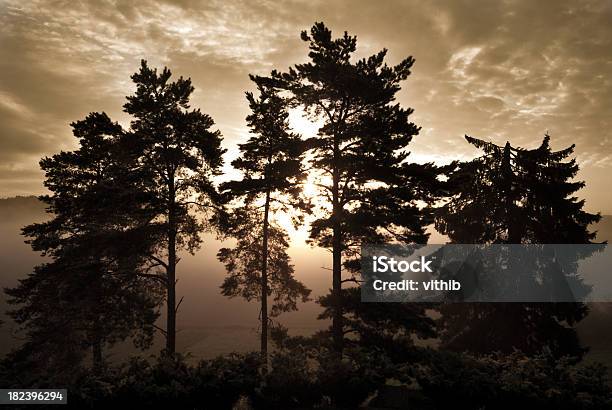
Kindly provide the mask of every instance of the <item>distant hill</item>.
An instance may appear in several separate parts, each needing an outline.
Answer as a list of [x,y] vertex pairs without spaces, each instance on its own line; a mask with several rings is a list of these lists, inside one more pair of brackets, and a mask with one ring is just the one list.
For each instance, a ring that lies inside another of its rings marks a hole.
[[612,243],[612,215],[603,215],[601,221],[593,226],[593,229],[597,231],[597,241],[603,241],[607,240],[610,243]]
[[29,223],[39,221],[44,217],[45,209],[45,205],[34,196],[17,196],[19,197],[5,198],[0,198],[0,223],[12,222],[19,223]]

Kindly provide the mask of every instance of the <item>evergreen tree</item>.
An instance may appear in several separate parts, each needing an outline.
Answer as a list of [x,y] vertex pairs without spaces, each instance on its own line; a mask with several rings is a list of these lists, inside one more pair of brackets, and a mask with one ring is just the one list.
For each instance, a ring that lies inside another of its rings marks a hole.
[[[426,310],[434,307],[429,304],[419,303],[362,303],[360,288],[356,287],[342,289],[345,333],[354,336],[345,340],[345,344],[364,348],[375,351],[383,351],[395,363],[405,362],[410,360],[415,351],[415,337],[421,339],[434,339],[437,335],[436,323]],[[321,304],[325,309],[320,317],[327,318],[331,317],[333,307],[330,296],[321,297]]]
[[[439,209],[435,227],[455,243],[572,244],[591,243],[596,234],[588,230],[589,225],[600,220],[600,216],[583,211],[584,201],[576,198],[573,194],[583,187],[585,183],[572,181],[579,169],[574,159],[567,161],[574,149],[573,145],[561,151],[552,151],[549,145],[550,137],[546,135],[540,147],[531,150],[512,147],[509,142],[502,146],[465,136],[468,142],[484,151],[484,155],[459,166],[447,182],[455,189],[449,202]],[[585,317],[588,312],[587,306],[580,303],[505,303],[475,304],[462,303],[441,306],[442,342],[448,348],[483,353],[497,351],[510,352],[516,349],[529,353],[536,353],[547,347],[557,356],[568,355],[580,357],[585,351],[580,345],[573,325]]]
[[142,222],[149,218],[146,208],[140,207],[143,199],[132,188],[136,174],[132,172],[128,159],[121,154],[120,146],[123,130],[103,113],[92,113],[86,119],[72,124],[74,134],[79,140],[79,148],[71,152],[63,152],[41,160],[41,167],[45,173],[45,185],[52,194],[39,197],[47,206],[51,220],[26,226],[23,231],[34,251],[40,251],[51,260],[38,266],[14,288],[5,290],[9,297],[9,303],[18,306],[8,313],[26,330],[26,344],[12,356],[27,361],[34,375],[44,370],[64,378],[72,376],[75,368],[81,365],[86,351],[91,348],[94,368],[100,369],[103,363],[103,348],[130,337],[142,348],[151,344],[160,297],[159,288],[145,278],[144,263],[141,255],[153,245],[150,234],[142,229]]
[[536,243],[557,243],[578,244],[593,243],[597,233],[589,230],[590,225],[599,222],[601,218],[600,214],[592,214],[583,210],[585,201],[573,195],[585,186],[584,181],[574,181],[579,169],[575,157],[564,163],[574,150],[574,144],[560,151],[552,151],[550,147],[550,136],[546,134],[539,148],[531,150],[521,149],[517,151],[516,160],[516,167],[519,171],[519,178],[518,183],[524,187],[529,187],[529,191],[525,193],[525,218],[530,222],[524,222],[523,241],[528,241]]
[[424,181],[436,181],[435,167],[409,164],[406,147],[420,129],[408,119],[413,110],[403,108],[394,101],[401,82],[407,78],[414,61],[411,56],[391,68],[384,61],[387,50],[383,50],[369,57],[356,61],[352,59],[357,43],[357,38],[346,33],[341,38],[333,39],[331,31],[322,23],[316,23],[308,33],[304,31],[301,35],[302,40],[309,44],[309,62],[297,65],[285,73],[273,72],[265,84],[292,93],[292,105],[302,107],[310,117],[323,122],[313,143],[311,164],[318,176],[320,216],[311,226],[311,237],[314,243],[332,250],[332,333],[335,352],[342,353],[344,339],[342,282],[356,278],[343,278],[342,272],[343,266],[353,274],[359,269],[357,260],[361,243],[382,243],[393,240],[409,243],[425,243],[428,236],[424,229],[432,220],[431,212],[418,206],[419,201],[429,201],[433,193]]
[[[221,248],[217,255],[220,261],[225,264],[228,274],[221,287],[223,296],[234,297],[239,296],[249,301],[255,300],[261,303],[260,319],[261,323],[261,348],[262,356],[267,357],[267,342],[268,322],[282,313],[297,310],[297,301],[307,302],[310,291],[303,284],[294,278],[294,269],[290,262],[290,258],[286,251],[289,245],[286,232],[281,228],[270,222],[264,226],[261,221],[261,213],[251,208],[245,207],[235,211],[234,216],[240,219],[231,234],[237,238],[237,245],[232,248]],[[265,283],[262,279],[263,275],[264,257],[267,257]],[[268,304],[262,301],[272,296],[272,304],[268,313]],[[262,240],[266,228],[266,235],[265,250],[263,249]]]
[[[267,356],[268,320],[267,297],[272,294],[275,301],[272,307],[272,317],[283,311],[296,310],[296,299],[307,300],[310,291],[293,278],[293,268],[289,263],[289,256],[285,253],[288,246],[285,232],[278,227],[271,226],[272,215],[277,212],[283,212],[292,216],[299,223],[303,211],[308,210],[308,204],[301,196],[301,183],[305,176],[302,164],[306,145],[299,136],[289,132],[287,104],[274,90],[265,87],[256,78],[250,77],[258,84],[259,98],[247,91],[246,96],[252,112],[246,120],[253,134],[246,143],[239,145],[241,156],[232,162],[233,166],[244,174],[242,180],[225,183],[221,188],[235,199],[242,202],[235,214],[236,223],[231,234],[239,239],[235,249],[222,249],[217,256],[225,264],[230,275],[223,284],[223,293],[227,296],[241,295],[248,300],[255,299],[261,301],[261,354]],[[262,202],[263,212],[257,213],[254,203]]]
[[166,341],[166,353],[173,354],[176,350],[176,315],[181,302],[176,300],[176,291],[178,252],[183,249],[193,253],[201,244],[200,233],[205,229],[212,227],[211,222],[219,216],[220,199],[211,178],[219,173],[222,162],[221,134],[210,129],[215,125],[213,119],[198,109],[190,109],[189,100],[194,89],[190,79],[179,78],[175,81],[170,81],[171,71],[166,68],[160,73],[149,67],[143,59],[140,70],[131,77],[136,86],[135,94],[127,97],[127,102],[124,106],[125,112],[133,116],[126,146],[138,162],[143,176],[141,183],[151,198],[147,206],[156,214],[149,226],[156,228],[155,237],[159,239],[157,250],[148,256],[160,270],[151,274],[166,287],[167,323],[165,331]]

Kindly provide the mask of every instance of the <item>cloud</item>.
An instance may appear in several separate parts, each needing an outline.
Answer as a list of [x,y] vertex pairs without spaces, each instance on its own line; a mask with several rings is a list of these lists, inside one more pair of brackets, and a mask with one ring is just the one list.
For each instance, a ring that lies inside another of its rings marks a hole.
[[[31,173],[35,158],[74,146],[68,124],[92,111],[106,111],[114,118],[125,121],[121,108],[124,96],[133,92],[129,76],[136,70],[141,57],[158,66],[168,65],[177,75],[190,76],[196,87],[193,103],[213,116],[229,148],[246,136],[244,91],[252,88],[248,73],[264,74],[273,68],[284,69],[307,58],[307,50],[298,33],[316,21],[325,21],[338,35],[345,30],[358,36],[359,57],[387,48],[390,64],[412,55],[417,63],[399,95],[401,104],[415,108],[414,121],[424,129],[414,142],[413,153],[426,159],[434,151],[438,158],[468,157],[477,153],[461,139],[464,134],[531,147],[538,144],[544,131],[551,132],[556,149],[576,141],[578,157],[585,158],[586,175],[593,175],[592,169],[611,170],[612,90],[612,3],[605,0],[570,1],[482,0],[389,1],[381,3],[366,1],[205,1],[43,1],[24,2],[8,0],[0,17],[0,163],[0,189],[3,195],[13,195],[20,171],[31,189],[37,176]],[[598,178],[590,189],[602,189]],[[598,207],[609,206],[599,200]]]

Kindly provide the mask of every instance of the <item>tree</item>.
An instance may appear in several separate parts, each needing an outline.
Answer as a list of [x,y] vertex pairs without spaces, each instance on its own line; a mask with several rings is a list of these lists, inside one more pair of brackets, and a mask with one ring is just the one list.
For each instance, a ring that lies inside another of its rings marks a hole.
[[529,221],[524,224],[523,238],[532,242],[565,243],[580,244],[593,243],[597,233],[589,230],[589,226],[601,220],[601,215],[589,213],[583,210],[585,200],[580,200],[573,195],[585,186],[585,181],[574,181],[579,169],[575,158],[563,163],[574,152],[575,144],[560,151],[552,151],[550,147],[550,136],[546,134],[541,144],[538,148],[531,150],[522,149],[517,151],[516,160],[516,168],[520,170],[518,183],[526,187],[530,187],[529,192],[525,192],[526,199],[524,212]]
[[[421,339],[435,338],[437,334],[436,321],[428,314],[427,309],[432,309],[431,304],[417,303],[362,303],[361,298],[360,288],[356,287],[343,289],[343,306],[345,317],[345,332],[351,334],[352,338],[345,341],[346,345],[355,345],[373,351],[383,351],[395,363],[407,362],[411,360],[415,350],[414,337]],[[333,309],[329,295],[321,298],[321,304],[325,309],[321,317],[330,318]]]
[[361,243],[382,243],[393,240],[408,243],[424,243],[427,239],[425,228],[433,219],[429,210],[419,205],[419,201],[430,202],[434,192],[424,181],[436,181],[435,167],[428,165],[420,166],[406,162],[409,154],[405,149],[420,129],[408,119],[413,110],[403,108],[394,101],[401,82],[407,78],[415,60],[410,56],[391,68],[385,63],[386,49],[364,59],[353,61],[352,56],[356,50],[357,38],[346,33],[341,38],[333,39],[331,31],[322,23],[316,23],[307,34],[305,30],[301,35],[302,40],[309,44],[309,62],[295,66],[285,73],[275,71],[266,79],[259,79],[266,85],[290,92],[293,106],[300,107],[313,119],[320,120],[323,124],[313,142],[311,166],[318,177],[320,216],[311,226],[311,238],[314,243],[332,250],[332,332],[335,351],[341,354],[344,341],[342,284],[354,278],[343,279],[342,272],[343,266],[354,274],[359,267],[356,261]]
[[167,323],[165,332],[166,340],[166,353],[173,354],[176,350],[176,317],[180,302],[176,302],[176,291],[178,251],[186,250],[192,253],[201,245],[200,233],[205,229],[213,227],[212,221],[217,215],[220,206],[220,198],[212,181],[212,177],[219,174],[224,151],[221,147],[222,138],[219,131],[211,130],[214,124],[213,118],[197,109],[190,109],[189,100],[194,89],[190,79],[179,78],[175,81],[170,82],[171,72],[167,67],[160,73],[149,67],[143,59],[140,70],[131,77],[137,88],[135,94],[128,97],[123,110],[134,117],[126,142],[129,152],[137,159],[142,176],[141,184],[150,196],[149,206],[155,215],[150,224],[157,229],[155,235],[159,240],[156,251],[148,256],[159,271],[150,275],[166,287]]
[[154,244],[149,233],[142,229],[142,222],[150,218],[146,209],[139,206],[143,199],[131,186],[137,173],[132,171],[128,158],[122,155],[120,147],[123,130],[103,113],[91,113],[86,119],[72,124],[74,135],[79,141],[79,148],[71,152],[63,152],[41,160],[40,164],[45,174],[45,185],[52,193],[39,198],[48,205],[47,212],[53,217],[46,222],[29,225],[22,230],[33,248],[51,259],[40,265],[14,288],[5,290],[11,304],[18,306],[8,314],[26,329],[27,342],[14,356],[26,359],[33,367],[69,376],[81,364],[86,350],[91,349],[94,368],[99,369],[103,363],[103,348],[130,337],[142,348],[151,344],[160,296],[159,289],[144,277],[142,254]]
[[[236,211],[232,235],[239,239],[235,249],[222,249],[217,256],[225,264],[230,276],[222,283],[223,294],[229,297],[239,295],[248,300],[255,299],[261,301],[261,353],[267,358],[268,318],[267,297],[273,293],[275,300],[272,310],[272,316],[277,316],[281,311],[296,310],[296,298],[306,301],[310,292],[299,282],[293,278],[293,268],[289,263],[289,256],[285,253],[288,246],[286,234],[280,227],[271,225],[272,215],[278,212],[288,213],[297,222],[301,221],[302,212],[308,210],[309,205],[301,196],[301,183],[305,176],[302,164],[306,145],[299,136],[289,131],[286,101],[271,89],[265,87],[256,78],[250,77],[258,84],[259,98],[247,91],[246,96],[252,112],[247,117],[247,122],[253,134],[245,144],[239,144],[241,156],[232,162],[233,166],[244,174],[244,179],[223,184],[222,190],[236,200],[243,202]],[[263,212],[259,212],[253,204],[263,201]]]
[[[223,296],[234,297],[239,296],[249,301],[255,300],[261,302],[261,355],[267,359],[267,338],[269,317],[274,318],[284,312],[297,310],[297,301],[307,302],[311,291],[294,277],[294,269],[286,250],[289,246],[286,232],[279,227],[271,223],[265,225],[267,231],[264,251],[262,244],[264,226],[261,221],[261,213],[247,208],[235,211],[241,221],[232,234],[237,238],[237,245],[232,248],[221,248],[217,255],[220,261],[225,264],[228,274],[221,287]],[[273,300],[270,312],[264,300],[271,296]],[[265,283],[262,279],[263,275],[264,257],[267,257]]]
[[[574,145],[560,151],[552,151],[549,145],[550,137],[546,135],[541,145],[535,149],[514,148],[508,143],[503,146],[465,136],[468,142],[484,151],[482,156],[460,165],[447,182],[456,188],[449,201],[438,210],[435,227],[455,243],[568,244],[592,243],[595,233],[589,231],[588,226],[600,220],[600,214],[591,214],[583,210],[584,200],[578,200],[574,195],[585,183],[572,181],[579,169],[574,159],[565,161],[573,153]],[[442,341],[448,348],[482,353],[496,351],[510,352],[517,349],[530,354],[538,353],[544,346],[557,356],[568,355],[580,357],[586,351],[580,346],[575,330],[571,327],[587,315],[588,307],[581,303],[510,303],[472,304],[442,305]],[[549,269],[548,275],[555,273]]]

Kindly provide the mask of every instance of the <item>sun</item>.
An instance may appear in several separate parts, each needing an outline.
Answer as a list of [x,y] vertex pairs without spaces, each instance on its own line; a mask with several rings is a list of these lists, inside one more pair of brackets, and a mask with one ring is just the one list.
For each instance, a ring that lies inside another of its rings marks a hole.
[[314,121],[309,118],[304,110],[300,108],[293,108],[288,111],[288,116],[289,128],[294,132],[300,134],[303,138],[307,138],[316,137],[320,128],[323,124],[323,120],[321,119]]

